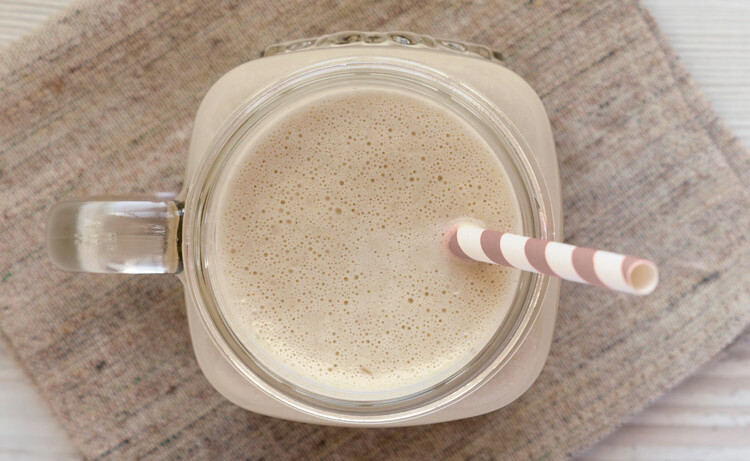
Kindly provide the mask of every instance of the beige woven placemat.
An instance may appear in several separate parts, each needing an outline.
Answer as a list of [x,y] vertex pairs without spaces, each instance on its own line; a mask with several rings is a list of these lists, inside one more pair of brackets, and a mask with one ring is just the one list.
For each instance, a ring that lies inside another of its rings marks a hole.
[[[464,5],[448,2],[222,1],[178,0],[79,2],[38,32],[0,54],[0,330],[18,358],[86,458],[278,458],[359,457],[559,459],[596,441],[721,349],[750,322],[750,256],[747,241],[750,158],[725,129],[657,31],[651,17],[633,1],[485,2]],[[653,257],[662,269],[662,284],[652,297],[638,298],[565,283],[550,360],[538,381],[524,397],[506,409],[469,420],[424,427],[378,430],[320,427],[261,417],[235,407],[214,392],[200,373],[191,350],[180,284],[171,276],[106,276],[64,273],[54,269],[44,255],[45,216],[50,205],[60,199],[106,193],[173,191],[179,189],[192,118],[203,95],[216,78],[273,42],[347,29],[409,30],[488,44],[502,52],[507,65],[527,79],[542,97],[551,118],[560,157],[567,241]]]

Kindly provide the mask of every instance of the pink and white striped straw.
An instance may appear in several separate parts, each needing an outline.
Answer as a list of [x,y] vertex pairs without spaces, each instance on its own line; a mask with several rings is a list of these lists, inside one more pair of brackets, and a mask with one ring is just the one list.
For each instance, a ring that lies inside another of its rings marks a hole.
[[558,277],[566,280],[598,286],[618,291],[640,295],[646,295],[654,290],[658,282],[658,270],[655,264],[645,259],[615,253],[485,229],[470,223],[463,223],[452,228],[448,235],[447,245],[451,254],[459,258],[512,267],[522,270]]

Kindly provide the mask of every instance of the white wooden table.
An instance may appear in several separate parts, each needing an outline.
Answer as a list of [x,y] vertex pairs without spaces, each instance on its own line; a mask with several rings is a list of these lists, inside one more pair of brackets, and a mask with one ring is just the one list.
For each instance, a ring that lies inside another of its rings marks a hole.
[[[736,343],[700,371],[664,396],[613,434],[580,456],[579,461],[604,460],[750,460],[750,338]],[[644,0],[686,65],[706,92],[715,107],[746,146],[750,146],[750,0]],[[78,456],[67,437],[4,346],[0,345],[0,460],[77,460]],[[49,15],[66,5],[71,0],[0,0],[0,47],[33,28]]]

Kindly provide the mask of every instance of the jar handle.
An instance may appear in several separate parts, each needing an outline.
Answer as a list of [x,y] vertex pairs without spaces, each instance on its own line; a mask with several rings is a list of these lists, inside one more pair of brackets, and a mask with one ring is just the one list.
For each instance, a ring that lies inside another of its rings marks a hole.
[[49,257],[59,268],[70,271],[102,273],[124,273],[135,274],[178,273],[183,269],[180,246],[183,205],[175,200],[165,200],[175,198],[171,193],[147,197],[105,197],[74,201],[64,201],[52,206],[47,223],[47,245]]

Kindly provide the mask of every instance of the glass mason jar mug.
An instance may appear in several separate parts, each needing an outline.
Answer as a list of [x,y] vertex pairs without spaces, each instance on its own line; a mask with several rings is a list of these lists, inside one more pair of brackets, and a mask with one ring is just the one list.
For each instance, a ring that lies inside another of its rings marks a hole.
[[48,248],[51,259],[62,269],[106,273],[174,273],[184,283],[190,334],[199,365],[211,384],[230,401],[251,411],[282,418],[320,424],[386,426],[423,424],[459,419],[490,412],[512,402],[529,388],[540,372],[549,352],[558,302],[559,280],[530,273],[521,274],[507,315],[487,343],[456,367],[417,385],[381,391],[344,392],[307,380],[302,380],[247,341],[241,341],[217,294],[218,276],[212,262],[216,256],[218,202],[244,146],[270,118],[282,115],[304,97],[336,89],[362,86],[407,92],[427,98],[470,125],[494,151],[509,177],[520,208],[523,234],[559,241],[562,221],[557,164],[549,123],[539,98],[520,77],[503,67],[498,54],[480,46],[406,33],[344,33],[275,45],[266,50],[264,57],[236,67],[215,83],[205,97],[197,113],[186,170],[185,188],[178,194],[159,194],[148,197],[102,197],[58,203],[51,211],[48,224]]

